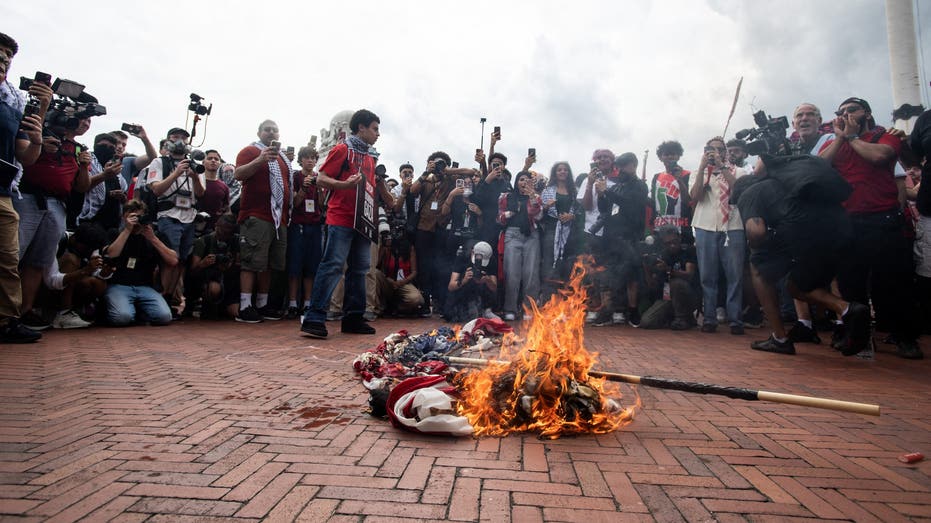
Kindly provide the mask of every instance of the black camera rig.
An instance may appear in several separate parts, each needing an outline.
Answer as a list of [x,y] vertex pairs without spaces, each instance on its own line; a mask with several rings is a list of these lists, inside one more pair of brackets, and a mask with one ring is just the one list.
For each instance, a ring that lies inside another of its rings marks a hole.
[[[75,81],[59,78],[52,82],[51,75],[38,71],[33,79],[21,77],[19,89],[27,92],[34,82],[43,83],[50,86],[54,94],[53,98],[46,113],[44,127],[50,134],[54,134],[53,129],[73,130],[77,128],[81,119],[108,114],[105,106],[99,104],[97,98],[84,91],[85,86]],[[39,109],[39,102],[31,96],[24,109],[24,116],[37,114]]]
[[771,118],[762,110],[753,114],[757,127],[736,132],[736,138],[747,141],[747,153],[751,155],[760,156],[764,155],[777,156],[792,154],[791,145],[786,136],[786,132],[789,128],[789,123],[786,116]]

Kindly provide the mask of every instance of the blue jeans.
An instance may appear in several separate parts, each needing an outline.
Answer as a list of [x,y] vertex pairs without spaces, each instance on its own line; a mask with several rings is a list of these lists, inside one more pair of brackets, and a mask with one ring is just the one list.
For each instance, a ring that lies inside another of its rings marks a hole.
[[129,286],[117,284],[111,284],[107,289],[105,296],[107,307],[107,320],[109,324],[116,326],[125,326],[134,322],[137,316],[137,310],[142,320],[147,320],[153,325],[164,325],[170,323],[172,318],[170,309],[161,294],[151,287],[147,286]]
[[746,247],[745,232],[741,230],[732,230],[724,233],[695,228],[695,235],[698,265],[703,296],[704,324],[717,325],[715,314],[717,297],[719,267],[723,266],[727,284],[726,309],[728,321],[731,326],[742,326],[742,280]]
[[322,255],[322,224],[292,224],[288,227],[287,240],[287,267],[288,275],[295,278],[306,277],[314,277],[318,269]]
[[178,254],[179,264],[184,264],[186,259],[191,253],[193,247],[194,237],[194,223],[183,223],[174,218],[162,217],[157,220],[157,229],[161,236],[166,240],[164,243]]
[[343,271],[344,264],[348,265],[346,272],[343,307],[346,318],[362,317],[366,307],[366,296],[365,277],[371,265],[370,241],[352,228],[337,226],[329,226],[323,256],[315,278],[309,308],[304,317],[304,322],[325,322],[331,298]]

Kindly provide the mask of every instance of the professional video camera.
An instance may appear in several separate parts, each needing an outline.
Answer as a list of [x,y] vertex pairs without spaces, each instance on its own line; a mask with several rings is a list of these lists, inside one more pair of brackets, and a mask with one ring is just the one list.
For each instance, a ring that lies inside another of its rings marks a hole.
[[201,103],[204,98],[194,93],[190,93],[190,103],[188,107],[188,110],[200,116],[209,116],[212,111],[212,104],[206,106]]
[[765,154],[772,155],[790,155],[790,145],[786,137],[786,132],[790,126],[786,116],[771,118],[762,110],[753,114],[757,127],[743,130],[736,132],[736,139],[747,140],[747,154],[758,156]]
[[[71,130],[76,129],[81,119],[108,114],[106,108],[99,104],[97,98],[84,91],[84,85],[70,80],[59,78],[52,83],[51,75],[38,71],[33,79],[21,77],[19,88],[24,91],[28,90],[34,82],[44,83],[50,86],[55,96],[51,102],[46,115],[44,125],[46,130],[57,129]],[[38,113],[39,103],[31,96],[24,109],[24,116]]]

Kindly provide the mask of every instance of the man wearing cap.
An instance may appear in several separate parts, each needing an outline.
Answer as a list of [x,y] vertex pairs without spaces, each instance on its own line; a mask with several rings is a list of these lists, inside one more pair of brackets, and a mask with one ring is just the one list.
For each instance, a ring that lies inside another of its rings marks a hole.
[[180,128],[173,128],[168,131],[166,147],[168,154],[155,159],[144,169],[137,180],[144,180],[144,184],[158,200],[157,227],[159,233],[168,247],[175,251],[178,256],[179,263],[173,266],[163,265],[160,270],[163,293],[169,304],[179,304],[179,298],[176,291],[182,278],[186,260],[192,251],[194,239],[194,222],[197,212],[195,205],[198,197],[204,196],[206,184],[203,173],[198,174],[193,171],[186,156],[189,149],[186,141],[190,136],[188,132]]
[[828,161],[854,189],[843,205],[851,218],[854,240],[852,250],[840,266],[837,279],[842,296],[848,301],[868,303],[870,289],[887,289],[890,299],[879,299],[875,292],[873,297],[877,314],[890,322],[900,357],[919,360],[923,355],[917,344],[919,332],[915,310],[914,287],[911,281],[913,270],[909,244],[904,235],[904,216],[900,207],[894,172],[895,163],[902,149],[902,142],[898,137],[875,125],[870,106],[864,99],[853,97],[847,99],[840,104],[833,123],[835,138],[821,149],[820,156]]
[[500,320],[491,310],[491,306],[495,303],[497,291],[497,262],[489,243],[482,241],[475,244],[468,254],[457,259],[454,265],[448,285],[447,304],[444,315],[446,320],[452,322],[466,322],[481,317]]

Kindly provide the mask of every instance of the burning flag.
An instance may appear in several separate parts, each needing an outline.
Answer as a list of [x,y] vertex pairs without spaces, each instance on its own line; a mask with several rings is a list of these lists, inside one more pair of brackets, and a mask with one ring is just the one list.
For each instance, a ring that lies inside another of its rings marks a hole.
[[639,403],[623,408],[618,385],[588,374],[597,361],[597,354],[586,350],[583,343],[586,294],[582,282],[586,270],[578,263],[574,268],[568,287],[539,309],[533,305],[533,320],[523,342],[512,336],[506,336],[499,358],[509,363],[491,363],[482,369],[462,371],[453,381],[459,391],[458,414],[468,419],[475,435],[504,435],[516,432],[537,431],[542,437],[555,438],[565,434],[610,432],[630,422]]

